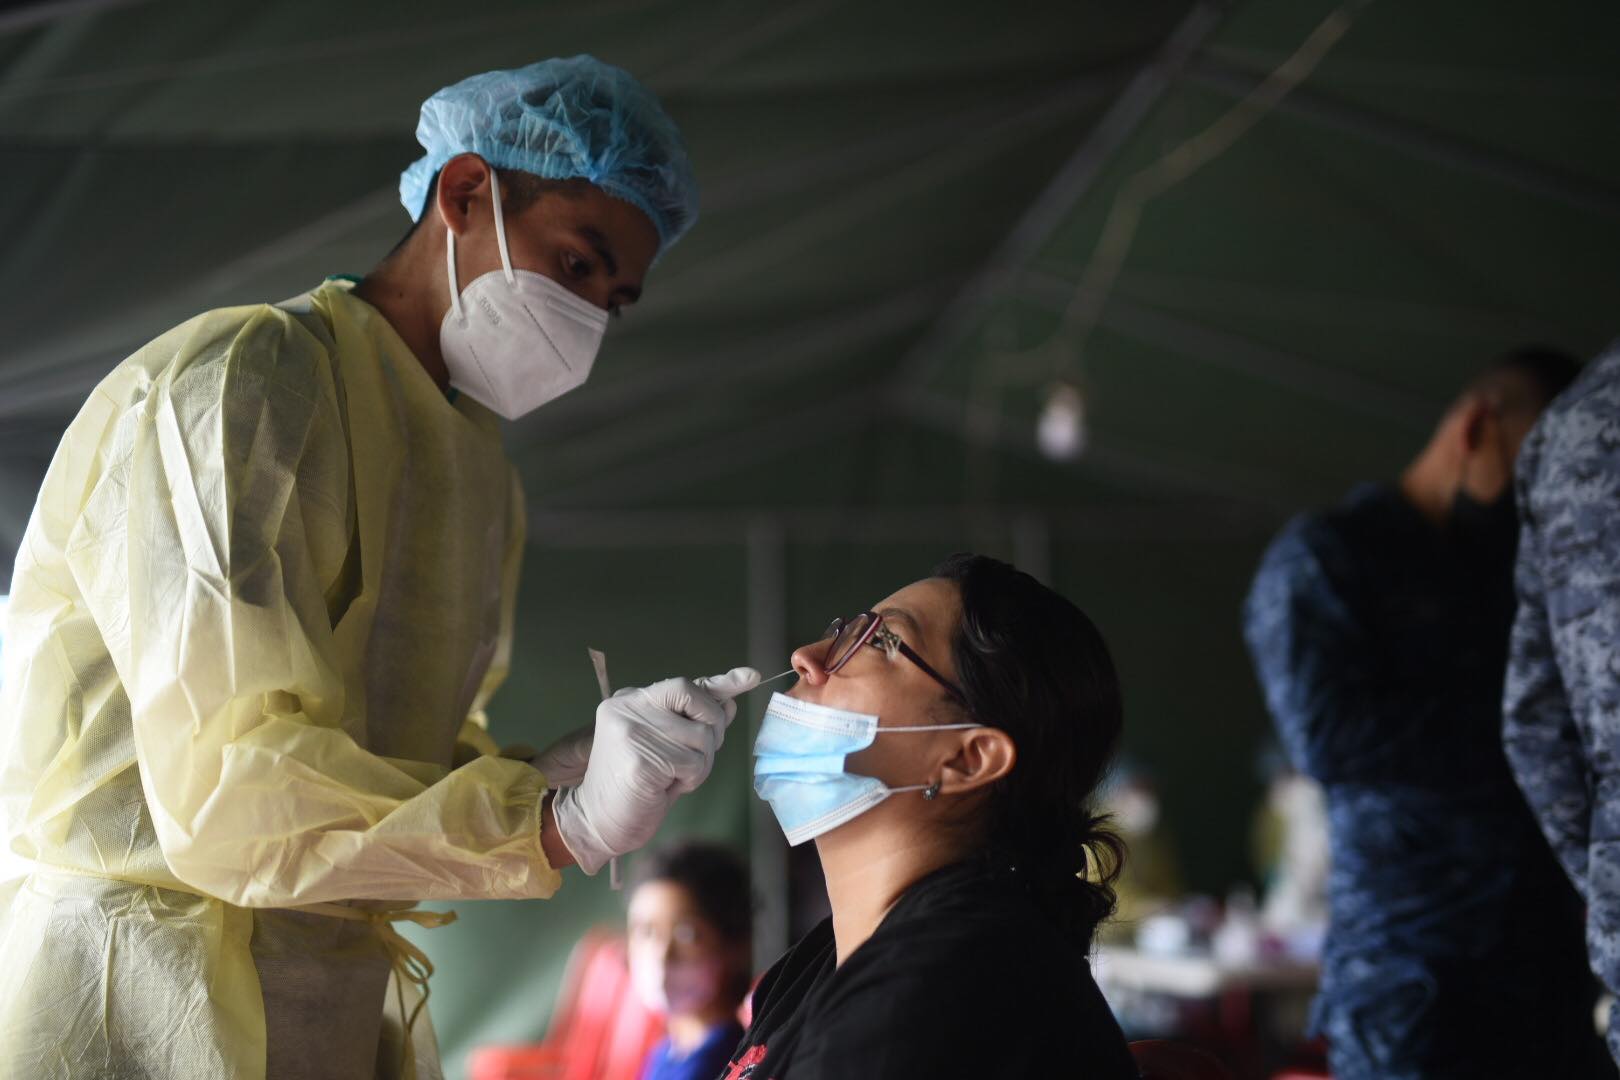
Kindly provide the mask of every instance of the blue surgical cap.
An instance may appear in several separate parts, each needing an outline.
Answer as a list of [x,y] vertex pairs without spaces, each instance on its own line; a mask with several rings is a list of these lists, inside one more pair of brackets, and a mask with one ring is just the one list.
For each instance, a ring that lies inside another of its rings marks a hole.
[[654,95],[627,72],[587,55],[542,61],[521,68],[480,73],[437,91],[422,106],[416,136],[427,153],[401,173],[400,199],[414,220],[421,216],[434,175],[454,156],[472,151],[494,167],[518,170],[549,179],[582,178],[643,210],[658,230],[661,253],[689,229],[698,215],[696,179],[679,132]]

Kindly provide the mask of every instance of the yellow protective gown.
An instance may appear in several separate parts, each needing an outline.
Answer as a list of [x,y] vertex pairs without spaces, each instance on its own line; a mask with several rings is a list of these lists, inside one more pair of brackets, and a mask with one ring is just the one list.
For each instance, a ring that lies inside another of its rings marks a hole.
[[[381,314],[332,281],[293,303],[212,311],[173,329],[125,361],[96,389],[67,432],[50,468],[15,566],[0,688],[0,824],[25,873],[0,885],[0,1078],[365,1077],[399,1072],[398,1029],[383,1022],[390,961],[372,925],[274,909],[316,902],[549,897],[560,883],[540,848],[541,773],[494,754],[480,710],[505,673],[522,533],[521,496],[492,414],[464,396],[451,405]],[[429,1024],[418,1021],[417,1076],[437,1074]]]

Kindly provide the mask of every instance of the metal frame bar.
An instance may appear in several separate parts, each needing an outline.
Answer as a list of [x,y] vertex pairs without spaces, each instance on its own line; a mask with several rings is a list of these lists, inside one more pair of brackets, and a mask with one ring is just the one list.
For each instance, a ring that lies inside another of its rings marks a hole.
[[721,435],[683,450],[664,454],[648,461],[644,456],[629,464],[594,472],[587,478],[535,495],[554,504],[574,502],[585,505],[658,494],[666,488],[671,477],[685,483],[733,470],[751,447],[765,447],[768,453],[752,455],[757,459],[841,434],[872,420],[882,401],[869,387],[859,386],[839,398],[812,402],[791,414],[766,417],[745,429],[723,427]]
[[[1083,460],[1066,466],[1077,471],[1093,471],[1164,491],[1212,496],[1280,515],[1299,502],[1279,487],[1275,475],[1259,473],[1206,458],[1180,458],[1111,437],[1089,448]],[[972,445],[993,446],[1032,460],[1046,460],[1037,450],[1032,431],[1021,437],[1007,433],[996,417],[978,415],[987,411],[941,393],[918,388],[906,388],[891,397],[890,408],[911,421],[966,440]]]
[[848,0],[819,0],[775,8],[769,5],[760,6],[767,15],[750,26],[720,38],[707,50],[697,55],[681,54],[669,67],[653,70],[645,79],[662,97],[698,83],[717,66],[740,59],[815,20],[844,4]]
[[[346,58],[424,44],[439,44],[449,49],[451,39],[482,35],[506,34],[515,37],[514,29],[543,25],[549,14],[538,5],[523,5],[518,12],[470,19],[465,11],[455,11],[452,18],[438,22],[388,27],[363,36],[343,32],[334,36],[235,52],[219,52],[73,75],[48,77],[0,86],[0,104],[25,99],[163,83],[198,76],[212,76],[306,61],[338,62]],[[588,9],[591,19],[604,19],[646,6],[647,0],[593,0]],[[101,6],[111,6],[119,0],[100,0]]]
[[336,239],[365,224],[402,210],[398,186],[392,185],[374,190],[303,225],[227,263],[202,279],[200,291],[209,297],[215,297],[272,268],[334,243]]
[[775,228],[761,232],[693,267],[661,288],[661,303],[680,304],[710,299],[728,283],[762,272],[764,268],[787,260],[793,252],[837,229],[940,183],[944,178],[981,164],[1033,129],[1097,96],[1097,85],[1094,79],[1080,78],[1064,84],[1029,107],[1007,114],[996,114],[994,120],[968,137],[961,132],[935,150],[885,177],[883,182],[839,191],[833,199]]
[[[1605,218],[1620,219],[1620,189],[1581,178],[1533,161],[1484,147],[1443,131],[1344,102],[1319,91],[1298,88],[1275,106],[1278,111],[1394,149],[1409,156],[1484,178]],[[1249,94],[1263,78],[1204,56],[1190,64],[1181,77],[1189,82],[1237,99]]]
[[146,0],[42,0],[0,14],[0,34],[7,34],[62,19],[84,15],[110,8],[132,6]]
[[1107,162],[1141,124],[1220,20],[1219,11],[1211,4],[1199,3],[1185,16],[1152,59],[1146,62],[1092,131],[1060,169],[975,276],[944,311],[939,321],[900,362],[895,387],[920,385],[932,374],[947,352],[974,331],[986,309],[1039,250],[1070,210],[1088,193]]
[[[76,406],[116,363],[142,346],[140,338],[105,347],[77,351],[72,359],[64,360],[58,350],[47,346],[22,355],[13,354],[0,371],[0,417],[12,417],[68,406]],[[201,278],[196,285],[175,295],[192,298],[183,305],[202,311],[222,294],[261,273],[332,243],[335,238],[398,207],[396,188],[378,189],[254,249]],[[93,335],[102,335],[104,327],[92,328]]]
[[[1115,293],[1099,318],[1103,327],[1137,342],[1171,350],[1186,359],[1222,369],[1415,432],[1427,432],[1437,416],[1433,404],[1425,400],[1322,365],[1317,362],[1195,320],[1127,300]],[[1027,289],[1025,296],[1047,302],[1060,309],[1073,297],[1076,286],[1066,279],[1038,272],[1027,272],[1020,279]]]
[[[514,445],[521,450],[543,446],[548,439],[589,431],[594,425],[616,422],[633,410],[686,393],[699,393],[718,385],[733,387],[747,381],[773,379],[812,372],[823,365],[848,358],[849,350],[864,347],[886,335],[898,333],[928,317],[956,278],[929,282],[852,310],[843,309],[736,343],[695,362],[679,365],[662,363],[634,375],[563,398],[518,424]],[[580,443],[570,443],[570,453],[580,453]],[[649,339],[648,350],[657,346]]]
[[[789,650],[786,603],[786,530],[774,516],[751,519],[742,533],[746,547],[748,653],[750,665],[770,675],[779,669]],[[756,971],[769,958],[781,956],[789,946],[790,904],[788,849],[782,832],[767,802],[751,798],[749,802],[749,847],[751,880],[760,905],[754,920],[753,945]]]
[[[960,139],[964,130],[985,128],[1007,109],[1001,102],[981,102],[952,113],[932,115],[902,127],[887,127],[830,149],[821,148],[764,164],[749,171],[705,183],[703,194],[705,214],[744,209],[773,198],[794,195],[815,187],[866,177],[875,170],[914,158],[939,144]],[[1089,71],[1064,83],[1071,94],[1088,83],[1098,95],[1120,83],[1126,64],[1112,64]]]
[[[553,550],[597,550],[724,546],[750,547],[752,531],[765,519],[797,544],[855,543],[860,544],[938,543],[993,527],[1010,539],[1015,558],[1037,553],[1029,545],[1037,541],[1055,545],[1059,537],[1105,543],[1182,538],[1190,544],[1215,540],[1258,541],[1270,536],[1289,511],[1267,511],[1213,499],[1182,499],[1151,503],[1065,509],[1017,504],[967,508],[960,505],[874,508],[855,514],[838,507],[786,507],[763,516],[757,509],[654,510],[536,509],[528,513],[529,542]],[[1018,531],[1030,529],[1038,521],[1037,530],[1020,539]],[[1196,533],[1189,533],[1188,522],[1197,522]]]

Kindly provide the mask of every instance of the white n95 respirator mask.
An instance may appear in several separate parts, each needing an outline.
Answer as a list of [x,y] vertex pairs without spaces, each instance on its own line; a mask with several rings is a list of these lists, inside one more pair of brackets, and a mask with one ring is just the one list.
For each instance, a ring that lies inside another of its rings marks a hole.
[[481,275],[459,290],[454,232],[446,229],[447,273],[451,304],[440,327],[440,345],[449,373],[450,385],[508,420],[515,420],[586,382],[607,325],[608,313],[541,273],[512,268],[507,245],[498,180],[491,169],[490,182],[497,238],[502,268]]

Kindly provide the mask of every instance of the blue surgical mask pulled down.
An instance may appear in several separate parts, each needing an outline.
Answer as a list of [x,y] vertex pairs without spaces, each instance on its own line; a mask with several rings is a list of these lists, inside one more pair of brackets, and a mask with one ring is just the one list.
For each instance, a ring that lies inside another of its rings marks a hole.
[[928,784],[890,787],[877,778],[851,774],[845,770],[846,756],[872,745],[877,734],[964,729],[979,726],[971,723],[893,727],[879,727],[878,717],[797,700],[775,692],[767,708],[754,749],[754,786],[756,793],[770,804],[789,844],[795,846],[829,831],[874,807],[895,793],[924,790]]

